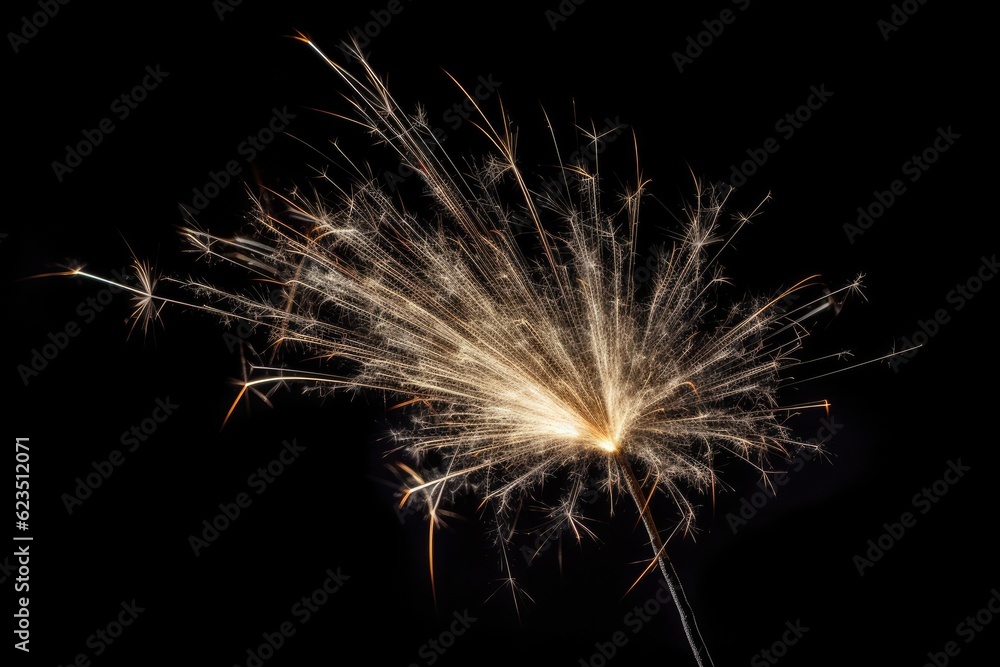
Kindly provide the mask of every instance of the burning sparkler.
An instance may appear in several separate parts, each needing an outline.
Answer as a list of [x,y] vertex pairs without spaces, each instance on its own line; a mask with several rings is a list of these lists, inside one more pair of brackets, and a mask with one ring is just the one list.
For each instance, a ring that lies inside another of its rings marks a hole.
[[[745,301],[722,315],[715,312],[714,289],[725,280],[715,260],[727,243],[717,236],[724,195],[711,189],[697,191],[678,240],[643,293],[634,283],[635,243],[645,185],[637,166],[636,183],[612,212],[605,209],[596,172],[574,164],[561,165],[558,189],[539,190],[517,164],[514,131],[504,115],[493,125],[471,94],[467,97],[481,114],[477,126],[493,146],[490,155],[462,169],[446,153],[422,113],[405,114],[357,48],[351,52],[364,72],[356,77],[303,38],[348,86],[355,120],[417,173],[437,208],[432,221],[409,213],[346,157],[357,177],[348,189],[321,175],[335,193],[335,202],[297,192],[281,197],[286,213],[258,201],[252,235],[225,239],[193,227],[183,230],[194,249],[211,258],[234,264],[284,291],[280,301],[217,288],[205,281],[152,276],[147,266],[136,266],[143,282],[136,288],[136,317],[149,324],[169,299],[153,291],[171,283],[195,291],[197,308],[266,328],[275,347],[335,360],[342,374],[295,373],[260,367],[244,384],[242,394],[262,384],[295,382],[356,390],[381,390],[397,397],[415,413],[413,428],[395,436],[418,464],[433,459],[440,467],[430,474],[402,465],[410,480],[403,502],[426,502],[432,531],[441,506],[458,490],[471,490],[493,506],[498,522],[506,522],[547,477],[560,472],[573,482],[555,511],[579,534],[577,505],[584,480],[599,478],[607,491],[624,492],[633,499],[650,538],[655,559],[667,581],[698,664],[712,664],[649,507],[654,492],[667,495],[679,509],[683,529],[695,519],[689,493],[715,491],[714,459],[726,452],[765,470],[767,457],[802,447],[781,424],[787,412],[826,404],[780,405],[775,393],[805,333],[804,321],[834,304],[858,282],[787,307],[787,297],[815,284],[810,277],[771,299]],[[525,220],[531,220],[539,260],[532,260],[516,230]],[[753,215],[737,218],[734,235]]]

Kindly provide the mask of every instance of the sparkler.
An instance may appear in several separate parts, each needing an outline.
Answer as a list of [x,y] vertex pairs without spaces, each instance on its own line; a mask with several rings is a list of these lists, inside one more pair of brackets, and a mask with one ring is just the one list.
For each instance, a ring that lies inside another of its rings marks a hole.
[[[764,470],[770,454],[786,456],[800,446],[781,421],[787,413],[827,404],[780,405],[776,394],[806,331],[805,321],[859,287],[858,282],[784,308],[786,298],[816,284],[810,277],[771,299],[750,299],[719,315],[714,292],[725,280],[716,260],[728,241],[718,235],[725,195],[699,187],[677,240],[644,291],[634,283],[635,243],[646,184],[636,163],[636,183],[607,211],[596,170],[560,162],[557,189],[541,191],[517,163],[516,133],[502,111],[499,124],[492,124],[473,96],[465,94],[480,114],[476,126],[493,147],[486,157],[459,167],[442,147],[422,113],[405,114],[357,48],[351,54],[363,70],[356,77],[302,37],[346,83],[354,121],[395,152],[420,178],[436,209],[433,219],[420,219],[391,198],[345,154],[340,156],[356,177],[344,188],[324,173],[320,178],[335,192],[334,201],[298,192],[278,197],[288,210],[280,214],[258,200],[251,235],[225,239],[193,226],[182,231],[194,249],[209,258],[237,265],[283,292],[280,301],[218,288],[206,281],[153,276],[147,265],[137,266],[136,315],[145,326],[157,317],[164,302],[188,303],[227,319],[239,318],[266,329],[281,352],[335,360],[340,374],[294,373],[260,366],[244,384],[239,397],[263,384],[301,382],[310,386],[388,392],[414,411],[414,428],[393,434],[417,463],[442,462],[436,474],[401,465],[410,480],[402,502],[426,502],[432,536],[442,505],[460,490],[471,490],[494,507],[503,546],[513,533],[511,516],[553,474],[573,481],[552,513],[581,535],[578,502],[585,480],[599,479],[607,492],[631,496],[648,533],[656,564],[667,582],[698,665],[712,663],[665,549],[665,542],[649,508],[654,493],[667,495],[680,511],[676,529],[688,529],[696,516],[690,493],[715,492],[715,457],[730,454]],[[195,291],[197,298],[175,301],[156,292],[172,284]],[[534,260],[514,222],[526,218],[533,226]],[[737,217],[734,235],[754,214]]]

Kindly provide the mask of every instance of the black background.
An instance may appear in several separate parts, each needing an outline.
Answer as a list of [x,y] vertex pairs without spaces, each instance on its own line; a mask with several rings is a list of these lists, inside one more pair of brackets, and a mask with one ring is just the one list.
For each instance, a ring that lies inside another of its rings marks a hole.
[[[418,513],[399,519],[386,452],[386,400],[380,396],[301,396],[296,387],[272,395],[273,410],[253,399],[222,429],[243,366],[222,335],[233,331],[209,316],[168,307],[155,334],[129,336],[127,298],[119,296],[86,325],[76,309],[102,287],[79,278],[23,278],[82,264],[102,276],[131,262],[131,250],[172,274],[201,269],[181,249],[179,208],[282,106],[297,114],[291,125],[198,218],[220,233],[240,230],[253,191],[307,184],[323,160],[311,149],[333,139],[380,170],[398,165],[351,124],[316,110],[346,113],[342,83],[307,46],[289,37],[300,30],[335,57],[337,43],[387,3],[285,3],[245,2],[220,18],[210,1],[183,6],[69,3],[5,60],[7,216],[0,226],[8,377],[4,437],[31,437],[31,653],[15,664],[69,664],[82,652],[96,664],[247,664],[247,652],[287,620],[298,629],[266,664],[431,664],[420,648],[447,628],[455,611],[478,619],[435,664],[584,664],[619,629],[629,637],[610,664],[693,664],[674,611],[666,608],[634,635],[624,617],[656,593],[656,575],[627,592],[648,557],[644,534],[629,504],[595,503],[594,539],[550,549],[529,567],[512,551],[529,600],[515,613],[486,524],[470,498],[435,539],[436,603],[427,574],[427,523]],[[982,16],[928,2],[886,40],[876,23],[893,12],[889,2],[848,10],[837,4],[710,3],[653,10],[634,2],[587,0],[553,30],[542,2],[529,10],[500,3],[405,2],[367,49],[406,109],[423,102],[432,121],[463,98],[441,70],[468,84],[489,75],[503,84],[484,108],[498,114],[498,98],[519,128],[525,171],[552,163],[542,107],[572,145],[572,123],[619,118],[637,138],[643,170],[657,198],[645,207],[640,251],[667,239],[693,189],[691,174],[716,182],[772,136],[781,148],[730,197],[731,210],[751,210],[769,191],[774,198],[722,258],[734,285],[725,295],[764,294],[816,272],[835,287],[864,272],[867,301],[855,299],[809,339],[806,355],[852,349],[855,362],[880,357],[944,307],[951,320],[896,373],[883,362],[800,385],[787,401],[828,398],[840,429],[828,445],[829,461],[809,463],[735,535],[726,518],[755,493],[756,473],[731,460],[720,471],[730,488],[701,503],[697,535],[676,539],[671,551],[717,665],[747,664],[797,620],[809,628],[782,664],[922,664],[950,640],[962,647],[954,664],[988,664],[1000,644],[998,619],[966,645],[955,626],[983,607],[1000,582],[995,545],[995,313],[999,285],[991,281],[959,311],[945,297],[996,252],[992,134],[972,116],[992,88]],[[58,181],[51,166],[156,64],[170,75],[72,172]],[[196,558],[188,540],[293,438],[307,449]],[[958,458],[972,469],[861,577],[853,560]],[[181,407],[70,515],[62,498],[166,397]],[[908,189],[869,230],[851,242],[842,227],[896,178]],[[671,56],[729,6],[737,19],[680,73]],[[81,323],[81,334],[25,384],[17,369],[71,320]],[[133,598],[145,611],[99,657],[87,639]],[[600,155],[608,190],[635,179],[630,135]],[[950,126],[961,138],[912,184],[901,166]],[[779,136],[774,124],[822,85],[834,94],[791,138]],[[291,607],[322,584],[328,568],[350,578],[305,625]],[[447,148],[458,155],[484,152],[483,137],[468,124],[449,133]],[[20,1],[9,8],[2,28],[16,32],[38,6]],[[794,422],[803,439],[815,434],[820,414],[809,413]],[[13,601],[13,575],[5,575],[4,596]]]

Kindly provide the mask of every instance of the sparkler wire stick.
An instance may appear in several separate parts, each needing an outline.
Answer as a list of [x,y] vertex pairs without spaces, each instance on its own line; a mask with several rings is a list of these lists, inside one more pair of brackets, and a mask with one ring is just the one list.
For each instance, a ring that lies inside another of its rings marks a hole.
[[669,558],[649,507],[649,503],[643,501],[642,490],[627,458],[616,451],[614,457],[624,477],[627,490],[635,503],[651,541],[651,546],[679,615],[685,633],[698,666],[705,667],[704,657],[710,667],[714,665],[704,640],[697,625],[694,613],[681,585],[679,577]]

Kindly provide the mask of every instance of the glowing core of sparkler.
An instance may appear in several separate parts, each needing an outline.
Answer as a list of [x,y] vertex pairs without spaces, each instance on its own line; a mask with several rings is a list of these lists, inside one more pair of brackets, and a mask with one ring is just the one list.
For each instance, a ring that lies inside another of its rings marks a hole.
[[548,432],[552,435],[566,438],[571,441],[577,441],[587,446],[595,446],[604,452],[613,453],[619,450],[618,442],[620,438],[616,435],[612,435],[607,429],[585,422],[578,425],[563,422],[555,419],[548,426]]
[[602,439],[597,441],[597,446],[603,450],[610,453],[616,451],[617,447],[614,442],[609,439]]

